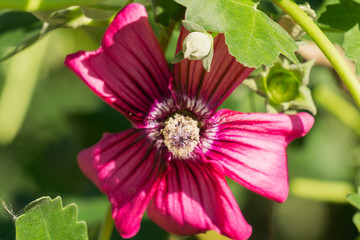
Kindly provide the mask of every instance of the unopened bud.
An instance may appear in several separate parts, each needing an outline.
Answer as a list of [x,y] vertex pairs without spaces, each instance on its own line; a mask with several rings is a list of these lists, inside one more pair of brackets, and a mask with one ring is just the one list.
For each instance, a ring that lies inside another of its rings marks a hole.
[[271,68],[266,67],[264,72],[261,73],[253,78],[246,79],[243,84],[260,95],[266,98],[266,103],[265,101],[266,108],[269,113],[281,112],[285,113],[289,113],[300,110],[306,110],[310,112],[314,115],[316,114],[316,108],[311,95],[311,91],[307,86],[309,79],[310,71],[314,61],[310,61],[303,63],[298,66],[291,64],[290,65],[286,59],[279,59],[279,61]]
[[275,72],[270,71],[270,72],[267,78],[267,84],[270,96],[274,102],[279,103],[284,102],[288,102],[294,100],[298,95],[299,91],[299,87],[301,83],[301,80],[293,71],[284,69],[275,69]]
[[184,58],[188,58],[190,60],[198,60],[202,59],[207,56],[208,56],[211,50],[213,42],[211,35],[205,33],[199,32],[192,32],[188,34],[188,36],[184,39],[183,44],[183,46]]

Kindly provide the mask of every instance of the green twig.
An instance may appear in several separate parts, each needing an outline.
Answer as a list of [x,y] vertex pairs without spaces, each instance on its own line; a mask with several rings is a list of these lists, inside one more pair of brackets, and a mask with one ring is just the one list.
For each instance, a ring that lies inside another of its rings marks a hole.
[[274,4],[275,3],[281,8],[299,24],[302,28],[312,39],[317,45],[327,58],[343,81],[359,107],[360,107],[360,83],[349,67],[346,62],[333,45],[330,41],[314,22],[301,10],[297,4],[289,0],[273,0]]
[[172,33],[175,27],[177,22],[171,20],[169,26],[164,28],[161,33],[159,38],[159,42],[163,53],[165,53],[168,46],[169,42],[171,38]]
[[249,91],[249,100],[251,112],[257,112],[256,108],[255,97],[255,93],[253,91]]
[[316,101],[336,117],[360,136],[360,113],[357,108],[341,95],[337,92],[326,85],[320,83],[314,90],[313,94]]
[[[116,10],[116,14],[115,12],[111,17],[104,19],[96,20],[92,19],[85,25],[90,26],[106,26],[110,24],[116,16],[119,10],[131,3],[133,2],[133,0],[129,0],[123,7],[110,6],[108,7],[117,8],[115,9],[105,9],[108,10]],[[96,5],[92,5],[89,7],[99,6],[100,4]],[[103,4],[101,5],[105,6],[107,5]]]
[[109,205],[108,210],[106,214],[105,218],[102,224],[98,238],[98,240],[109,240],[111,239],[112,231],[113,233],[114,224],[112,216],[112,212],[111,205]]
[[97,27],[100,26],[108,26],[113,20],[116,15],[116,14],[108,18],[104,19],[96,20],[98,19],[94,19],[88,20],[90,21],[85,24],[87,26]]
[[46,50],[49,40],[48,38],[39,42],[20,54],[14,57],[8,62],[4,85],[1,93],[0,102],[0,144],[8,144],[12,142],[17,135],[21,127],[27,112],[37,82],[42,69],[43,69],[42,63],[43,59],[46,55]]
[[103,4],[99,3],[101,4],[93,4],[86,7],[102,10],[115,11],[116,11],[121,8],[122,8],[122,6],[114,5]]
[[58,9],[66,8],[70,6],[81,5],[86,5],[101,2],[105,0],[53,0],[49,1],[35,0],[0,0],[0,8],[4,8],[13,9],[32,12],[35,11],[53,10]]
[[113,10],[117,11],[127,5],[133,2],[133,0],[128,0],[124,6],[113,5],[100,3],[98,4],[92,4],[88,6],[88,7],[97,9],[113,11]]

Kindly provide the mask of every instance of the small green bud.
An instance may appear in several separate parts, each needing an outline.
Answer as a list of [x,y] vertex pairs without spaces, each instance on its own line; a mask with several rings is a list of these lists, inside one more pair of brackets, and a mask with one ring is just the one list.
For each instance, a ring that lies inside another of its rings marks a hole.
[[295,99],[297,96],[299,92],[299,87],[301,83],[301,79],[300,79],[295,75],[293,71],[282,69],[277,70],[277,72],[275,68],[275,71],[270,71],[270,72],[266,80],[267,82],[267,86],[270,93],[270,97],[274,102],[279,103],[284,102],[288,102]]
[[309,74],[314,61],[310,61],[299,65],[299,67],[289,63],[284,59],[279,61],[271,68],[266,67],[263,72],[253,78],[246,79],[243,84],[261,96],[266,98],[265,104],[268,112],[273,113],[279,112],[290,113],[299,110],[306,110],[315,115],[316,113],[316,109],[311,95],[311,91],[307,86],[309,79]]

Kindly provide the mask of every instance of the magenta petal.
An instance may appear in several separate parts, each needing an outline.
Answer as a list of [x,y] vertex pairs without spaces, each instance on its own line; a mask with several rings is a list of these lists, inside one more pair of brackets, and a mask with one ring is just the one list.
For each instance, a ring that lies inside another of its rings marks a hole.
[[115,18],[105,33],[101,47],[97,50],[92,52],[80,52],[67,56],[65,62],[66,66],[76,73],[94,92],[106,102],[129,118],[132,122],[138,126],[145,126],[146,124],[144,120],[155,105],[164,101],[172,96],[168,88],[169,81],[172,77],[157,40],[148,21],[145,7],[139,4],[130,4],[121,11]]
[[161,163],[159,153],[152,142],[148,139],[144,130],[131,129],[124,132],[116,134],[105,134],[103,138],[97,144],[90,148],[82,151],[78,156],[78,161],[81,169],[87,177],[91,179],[108,197],[112,205],[112,212],[115,224],[121,236],[128,238],[134,236],[139,230],[142,216],[154,193],[161,179],[161,175],[159,171]]
[[309,131],[313,124],[314,120],[312,116],[306,113],[299,113],[295,115],[255,113],[246,114],[227,110],[219,110],[210,121],[213,125],[212,128],[207,130],[203,139],[204,151],[206,158],[220,164],[223,168],[225,174],[239,183],[253,191],[264,196],[277,201],[282,202],[286,200],[288,193],[288,177],[286,147],[288,143],[296,138],[303,136]]
[[170,163],[171,167],[170,170],[161,183],[148,210],[148,215],[150,219],[166,230],[173,233],[181,235],[186,235],[200,233],[209,230],[214,230],[233,239],[247,239],[251,234],[252,230],[250,225],[245,221],[235,200],[225,181],[224,176],[210,166],[200,165],[195,163],[190,160],[184,161],[174,160]]
[[[182,107],[195,112],[201,117],[208,118],[234,89],[241,84],[243,80],[247,78],[249,74],[253,71],[253,68],[248,68],[238,63],[234,57],[229,54],[227,45],[225,43],[225,39],[223,34],[219,34],[214,40],[214,54],[210,72],[206,72],[200,60],[194,61],[184,60],[179,63],[174,65],[174,79],[171,84],[174,97]],[[178,51],[180,50],[182,41],[188,33],[186,30],[182,29],[178,42]]]

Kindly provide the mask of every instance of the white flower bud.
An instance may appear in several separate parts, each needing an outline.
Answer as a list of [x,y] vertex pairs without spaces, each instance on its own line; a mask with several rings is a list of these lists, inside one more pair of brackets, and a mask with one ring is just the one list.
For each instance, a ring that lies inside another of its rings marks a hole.
[[190,60],[199,60],[205,57],[209,54],[212,47],[213,41],[212,37],[208,34],[200,32],[192,32],[184,39],[183,44],[183,46],[184,58],[188,58]]

